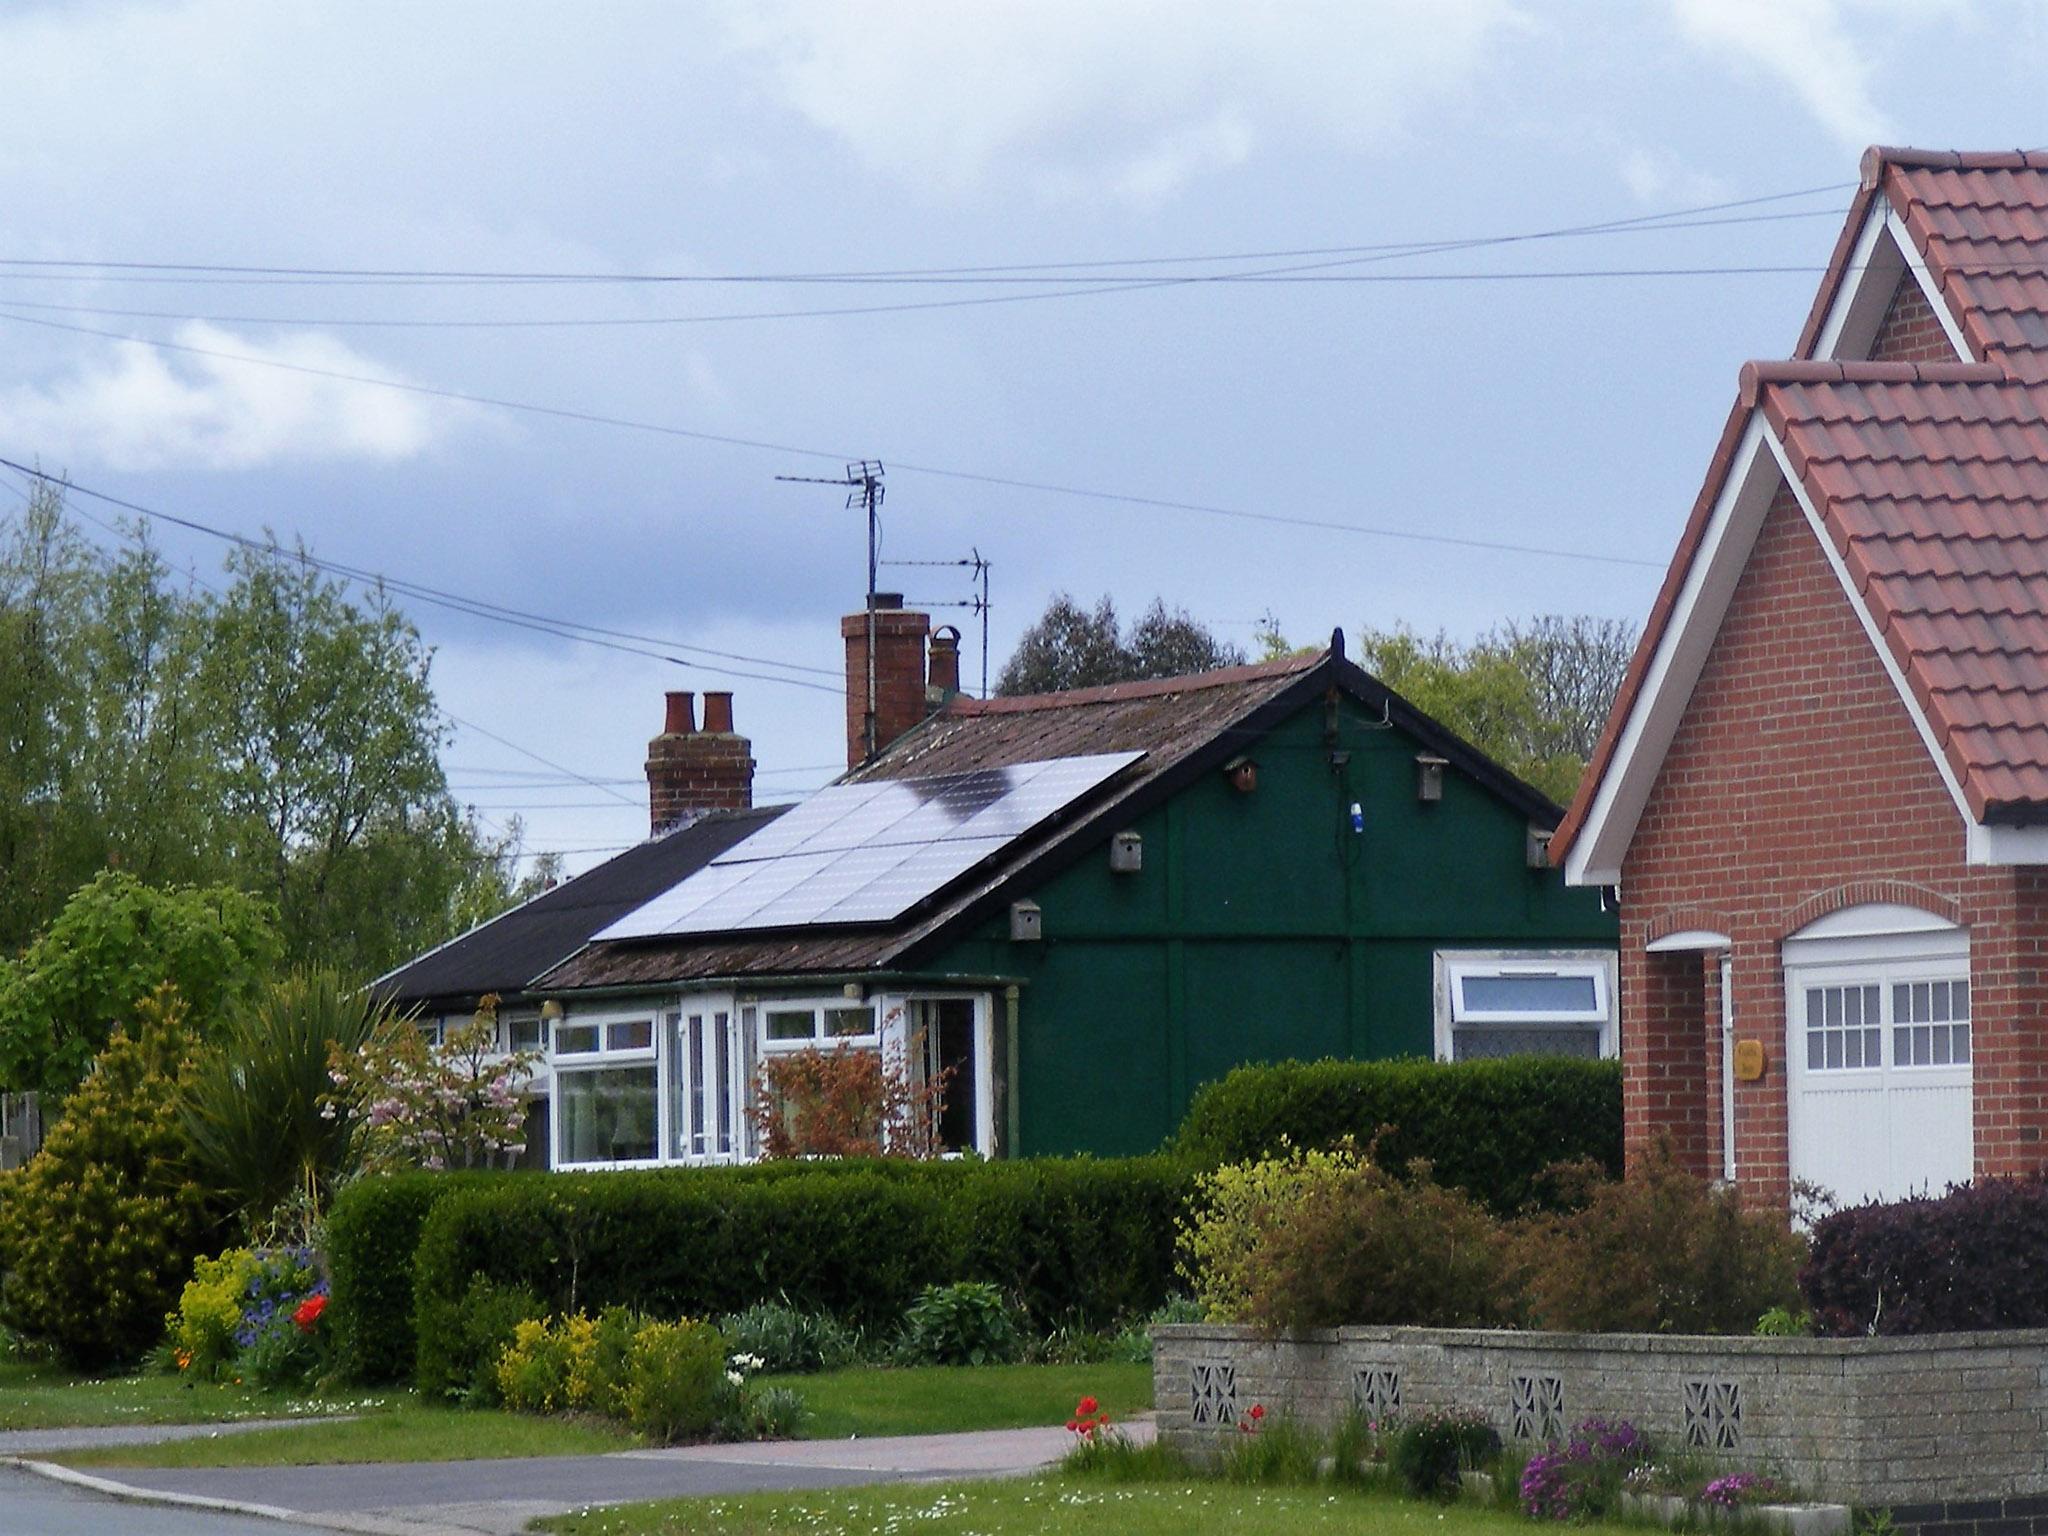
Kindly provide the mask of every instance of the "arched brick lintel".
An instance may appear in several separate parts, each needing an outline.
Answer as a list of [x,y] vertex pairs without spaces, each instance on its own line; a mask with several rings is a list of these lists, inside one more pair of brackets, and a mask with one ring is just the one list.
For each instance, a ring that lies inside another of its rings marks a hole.
[[1705,907],[1687,905],[1668,909],[1650,918],[1644,933],[1644,943],[1653,943],[1674,933],[1702,930],[1720,934],[1732,934],[1734,926],[1727,914]]
[[1823,917],[1846,908],[1872,904],[1893,904],[1924,911],[1960,927],[1964,922],[1958,901],[1928,887],[1902,881],[1880,879],[1845,883],[1812,894],[1786,913],[1780,924],[1779,938],[1788,937]]

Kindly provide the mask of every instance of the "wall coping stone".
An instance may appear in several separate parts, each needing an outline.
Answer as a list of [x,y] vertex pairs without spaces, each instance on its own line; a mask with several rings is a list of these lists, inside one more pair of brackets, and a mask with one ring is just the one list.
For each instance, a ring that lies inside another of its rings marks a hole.
[[1355,1326],[1331,1329],[1266,1332],[1246,1324],[1158,1324],[1151,1330],[1155,1339],[1273,1344],[1338,1343],[1378,1341],[1523,1351],[1556,1348],[1578,1351],[1601,1349],[1635,1353],[1741,1355],[1811,1359],[1926,1354],[1965,1348],[1980,1356],[1989,1349],[2048,1346],[2048,1328],[1842,1338],[1762,1337],[1751,1335],[1610,1334],[1498,1329],[1466,1329],[1407,1326]]

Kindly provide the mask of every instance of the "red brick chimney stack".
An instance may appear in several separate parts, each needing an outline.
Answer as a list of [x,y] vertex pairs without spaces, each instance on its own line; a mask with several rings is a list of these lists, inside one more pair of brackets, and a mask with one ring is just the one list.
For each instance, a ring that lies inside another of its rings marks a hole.
[[646,768],[649,784],[651,833],[656,836],[693,821],[708,811],[751,808],[754,762],[749,741],[734,731],[731,692],[706,692],[703,731],[696,730],[693,694],[685,690],[668,692],[663,733],[650,742]]
[[[925,717],[925,643],[931,627],[928,614],[903,609],[901,594],[875,594],[872,619],[875,638],[873,665],[874,697],[873,746],[878,753]],[[869,616],[865,611],[843,616],[841,625],[846,654],[847,760],[850,769],[868,760]]]

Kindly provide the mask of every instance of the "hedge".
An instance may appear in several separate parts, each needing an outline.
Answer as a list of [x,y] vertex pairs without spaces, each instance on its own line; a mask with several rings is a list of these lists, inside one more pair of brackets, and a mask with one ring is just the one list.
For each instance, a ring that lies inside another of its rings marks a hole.
[[1205,1169],[1271,1154],[1286,1141],[1299,1148],[1327,1148],[1349,1137],[1363,1147],[1377,1136],[1381,1164],[1397,1169],[1418,1158],[1430,1160],[1437,1181],[1464,1191],[1505,1216],[1548,1201],[1542,1171],[1555,1163],[1588,1158],[1619,1178],[1622,1168],[1621,1074],[1617,1062],[1530,1056],[1445,1064],[1416,1060],[1368,1062],[1330,1060],[1238,1068],[1198,1092],[1172,1147]]
[[1987,1178],[1941,1195],[1857,1206],[1832,1213],[1815,1223],[1808,1261],[1799,1279],[1817,1331],[1828,1335],[1905,1334],[2048,1327],[2048,1183],[2038,1174],[2019,1179]]
[[779,1170],[702,1169],[510,1178],[453,1190],[433,1205],[420,1232],[413,1285],[417,1385],[436,1395],[472,1379],[476,1362],[465,1359],[464,1306],[476,1281],[527,1290],[549,1311],[624,1305],[666,1317],[715,1315],[773,1298],[887,1331],[925,1284],[970,1278],[999,1284],[1039,1327],[1065,1321],[1096,1328],[1153,1309],[1174,1289],[1175,1222],[1192,1187],[1192,1172],[1176,1159],[1150,1158],[935,1165],[876,1162],[783,1165]]
[[326,1249],[332,1293],[324,1321],[334,1332],[337,1367],[344,1379],[369,1385],[409,1379],[414,1366],[413,1267],[421,1229],[433,1204],[455,1191],[528,1175],[507,1173],[409,1173],[358,1180],[336,1197],[326,1224]]

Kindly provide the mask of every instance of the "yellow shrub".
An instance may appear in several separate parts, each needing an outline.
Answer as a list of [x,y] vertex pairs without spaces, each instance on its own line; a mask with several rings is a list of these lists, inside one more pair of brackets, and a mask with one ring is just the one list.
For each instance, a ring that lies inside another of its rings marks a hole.
[[518,1411],[545,1413],[603,1407],[612,1387],[600,1358],[598,1321],[580,1312],[547,1319],[519,1322],[497,1365],[497,1383],[507,1406]]
[[1210,1322],[1236,1322],[1248,1318],[1249,1299],[1258,1287],[1268,1234],[1284,1228],[1289,1214],[1316,1193],[1344,1183],[1358,1172],[1362,1159],[1352,1148],[1326,1151],[1287,1148],[1281,1155],[1228,1165],[1200,1177],[1191,1204],[1194,1216],[1181,1224],[1182,1272]]
[[215,1258],[197,1260],[192,1279],[184,1286],[177,1311],[166,1317],[166,1330],[180,1370],[210,1376],[235,1355],[235,1333],[242,1319],[241,1303],[246,1287],[261,1265],[261,1258],[251,1249],[230,1249]]

